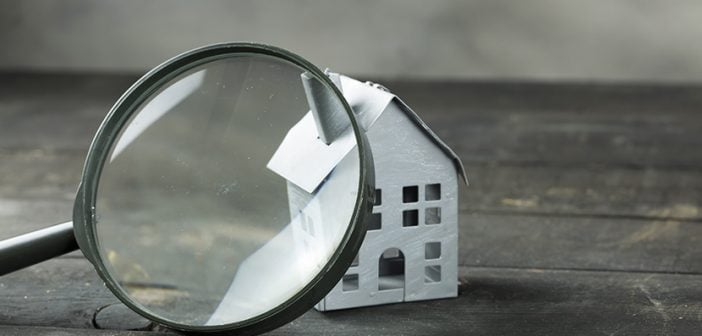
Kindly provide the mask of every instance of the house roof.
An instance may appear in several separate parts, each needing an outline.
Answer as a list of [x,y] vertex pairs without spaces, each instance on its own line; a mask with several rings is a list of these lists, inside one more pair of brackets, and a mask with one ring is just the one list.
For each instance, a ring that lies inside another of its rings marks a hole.
[[[267,165],[269,169],[310,193],[314,191],[324,179],[336,166],[356,145],[353,130],[349,127],[334,141],[328,145],[319,140],[314,117],[309,111],[298,123],[291,128]],[[407,104],[381,86],[369,82],[363,83],[346,76],[340,76],[341,89],[346,99],[352,108],[359,124],[364,130],[370,129],[379,116],[384,112],[391,103],[396,103],[400,108],[418,128],[424,132],[433,143],[453,161],[457,173],[468,183],[464,167],[458,155],[432,131]]]
[[365,130],[369,129],[390,103],[395,102],[400,108],[417,127],[427,135],[429,139],[453,161],[457,172],[463,179],[467,186],[468,181],[466,172],[462,162],[457,154],[431,130],[429,126],[403,101],[383,86],[370,82],[364,83],[346,76],[340,75],[342,88],[344,95],[356,114],[360,125]]

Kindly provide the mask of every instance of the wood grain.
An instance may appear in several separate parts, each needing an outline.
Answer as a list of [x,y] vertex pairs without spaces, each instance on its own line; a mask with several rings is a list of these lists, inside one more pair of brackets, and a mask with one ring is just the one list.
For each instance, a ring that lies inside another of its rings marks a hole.
[[[702,288],[698,286],[699,276],[693,275],[617,272],[597,272],[558,270],[460,267],[460,297],[453,299],[391,305],[327,313],[310,311],[300,318],[276,331],[271,335],[325,335],[330,333],[344,335],[417,335],[440,334],[450,335],[481,334],[519,335],[532,334],[610,334],[618,332],[625,334],[694,334],[702,321]],[[84,333],[79,330],[91,327],[92,317],[98,307],[117,301],[101,283],[86,260],[62,258],[53,260],[4,277],[0,285],[3,295],[3,302],[0,306],[0,331],[11,335],[32,330],[26,326],[38,326],[37,334],[67,333],[104,335],[102,332]],[[118,335],[139,335],[143,333],[122,333],[114,332]]]
[[[487,334],[518,335],[606,334],[611,335],[697,335],[702,325],[702,243],[702,111],[702,86],[576,83],[464,83],[379,81],[399,95],[465,160],[471,185],[460,192],[460,295],[459,299],[393,305],[323,314],[311,311],[271,335],[365,335]],[[137,77],[132,75],[0,74],[0,239],[69,219],[84,157],[93,134],[112,104]],[[0,278],[0,335],[137,335],[157,333],[93,329],[92,316],[99,307],[116,302],[79,251]]]

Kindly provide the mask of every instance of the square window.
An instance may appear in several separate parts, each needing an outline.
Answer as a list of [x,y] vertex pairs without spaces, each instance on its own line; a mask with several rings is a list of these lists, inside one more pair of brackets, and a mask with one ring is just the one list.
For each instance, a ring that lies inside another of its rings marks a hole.
[[403,203],[411,203],[418,202],[418,186],[405,186],[407,187],[403,187]]
[[437,265],[433,266],[426,266],[425,269],[425,283],[436,283],[441,281],[441,266]]
[[402,223],[404,227],[417,226],[418,224],[418,210],[407,210],[403,211],[403,223]]
[[441,257],[441,243],[439,242],[431,242],[425,244],[425,259],[429,260],[433,259],[437,259]]
[[376,206],[383,204],[382,203],[381,199],[382,193],[380,189],[376,189],[375,191],[374,204]]
[[368,220],[367,225],[367,229],[368,231],[375,230],[380,230],[381,226],[382,218],[380,213],[373,213],[369,219]]
[[429,224],[429,225],[442,223],[441,222],[441,208],[437,207],[433,207],[429,208],[425,208],[425,224]]
[[440,200],[441,198],[441,185],[439,184],[427,184],[425,188],[425,198],[427,201]]
[[348,274],[343,276],[342,283],[342,291],[345,292],[354,291],[359,289],[359,275],[357,274]]

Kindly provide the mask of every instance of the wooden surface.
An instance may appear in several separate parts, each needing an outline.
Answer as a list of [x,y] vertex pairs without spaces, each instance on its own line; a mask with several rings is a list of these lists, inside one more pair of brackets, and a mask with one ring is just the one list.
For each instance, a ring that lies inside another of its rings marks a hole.
[[[405,100],[462,157],[472,185],[462,191],[460,210],[460,298],[449,300],[392,305],[322,314],[314,311],[271,333],[275,335],[459,335],[701,335],[702,329],[702,86],[671,85],[494,83],[422,83],[382,82]],[[0,74],[0,239],[69,219],[84,156],[93,134],[109,107],[137,77],[110,75],[46,75]],[[0,335],[151,335],[172,333],[166,330],[146,331],[94,330],[93,316],[98,308],[117,302],[79,251],[0,278]]]

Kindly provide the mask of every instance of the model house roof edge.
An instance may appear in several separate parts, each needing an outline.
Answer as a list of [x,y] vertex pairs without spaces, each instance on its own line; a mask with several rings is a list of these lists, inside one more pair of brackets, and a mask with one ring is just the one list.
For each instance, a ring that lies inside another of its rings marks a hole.
[[393,99],[406,114],[423,132],[427,134],[432,141],[452,160],[459,175],[460,175],[467,186],[469,185],[466,170],[460,158],[444,141],[439,138],[437,134],[433,132],[429,126],[400,98],[393,94]]

